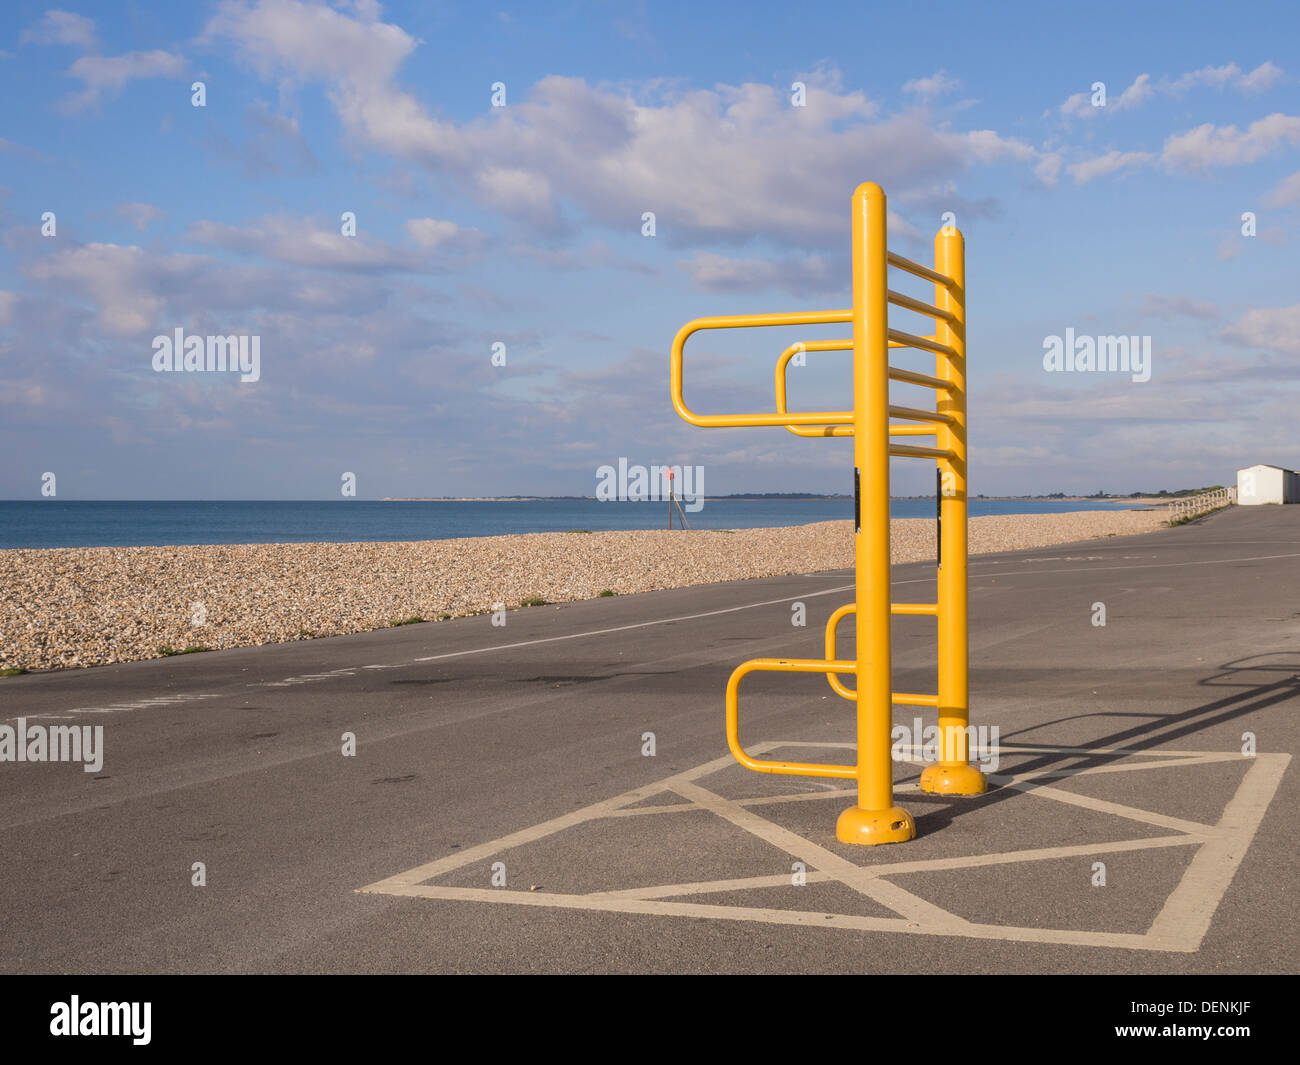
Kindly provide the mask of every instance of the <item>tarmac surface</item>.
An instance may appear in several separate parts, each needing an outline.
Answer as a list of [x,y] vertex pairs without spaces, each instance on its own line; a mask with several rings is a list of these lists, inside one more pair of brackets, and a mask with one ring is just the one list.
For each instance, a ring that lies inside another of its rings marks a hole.
[[[990,792],[971,799],[919,793],[920,750],[896,764],[897,801],[916,816],[917,840],[863,849],[835,841],[835,818],[854,798],[839,781],[752,773],[731,761],[723,733],[723,692],[732,668],[754,657],[821,657],[825,618],[853,596],[851,572],[748,581],[513,611],[500,628],[487,615],[365,634],[0,680],[0,722],[10,727],[103,726],[103,768],[92,774],[75,763],[0,762],[0,970],[7,972],[414,972],[1265,973],[1298,971],[1296,774],[1287,767],[1300,735],[1300,507],[1235,507],[1167,531],[970,560],[971,723],[997,729]],[[832,693],[821,675],[754,674],[741,687],[741,735],[752,754],[795,760],[853,762],[854,706]],[[895,619],[895,691],[934,691],[934,619]],[[933,564],[895,566],[894,601],[933,602]],[[841,627],[840,655],[852,657],[852,620]],[[935,712],[896,706],[899,725]],[[792,625],[794,602],[806,605],[806,627]]]

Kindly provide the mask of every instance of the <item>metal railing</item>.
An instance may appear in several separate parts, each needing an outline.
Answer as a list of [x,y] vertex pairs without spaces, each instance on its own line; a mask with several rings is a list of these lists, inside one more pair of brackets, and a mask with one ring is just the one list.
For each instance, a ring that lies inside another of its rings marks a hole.
[[[674,339],[670,361],[670,390],[673,407],[686,422],[703,428],[781,426],[798,436],[854,437],[856,601],[835,611],[827,624],[825,659],[756,659],[744,663],[732,673],[726,689],[726,732],[730,750],[741,764],[760,772],[857,780],[857,804],[840,814],[836,835],[841,842],[865,844],[906,841],[916,834],[911,814],[893,804],[891,742],[893,705],[937,707],[941,740],[940,761],[927,767],[921,777],[922,790],[955,795],[981,794],[987,786],[983,773],[970,763],[968,743],[967,507],[964,238],[954,226],[936,234],[934,269],[887,251],[886,198],[879,185],[863,183],[852,197],[852,308],[847,310],[708,317],[687,322]],[[855,702],[857,711],[857,765],[764,761],[748,755],[739,741],[739,686],[745,675],[754,672],[824,673],[836,694]],[[688,408],[683,395],[683,348],[692,334],[709,329],[851,323],[853,339],[808,342],[787,347],[775,365],[775,413],[701,415]],[[889,458],[921,457],[936,461],[939,481],[939,558],[936,603],[892,603],[890,593]],[[853,355],[853,410],[792,413],[787,409],[785,371],[796,352],[852,351]],[[913,694],[892,691],[891,620],[894,615],[935,616],[938,630],[937,692]],[[890,380],[934,389],[938,400],[934,411],[890,404]],[[933,305],[893,291],[886,284],[890,266],[935,284]],[[934,319],[934,336],[919,336],[889,327],[890,304]],[[888,365],[889,349],[919,349],[935,355],[934,376]],[[849,614],[855,615],[857,635],[854,659],[836,657],[836,625]],[[934,447],[892,442],[892,437],[934,436]],[[840,678],[852,674],[856,687],[848,688]]]
[[1235,504],[1237,500],[1237,486],[1216,489],[1193,496],[1173,500],[1169,504],[1169,512],[1172,520],[1186,519],[1213,510]]

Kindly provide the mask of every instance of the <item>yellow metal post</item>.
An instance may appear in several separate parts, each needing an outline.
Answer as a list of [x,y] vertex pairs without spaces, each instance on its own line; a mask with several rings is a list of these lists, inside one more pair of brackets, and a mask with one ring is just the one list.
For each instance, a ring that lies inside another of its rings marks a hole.
[[951,284],[935,283],[935,305],[952,316],[937,321],[936,340],[952,349],[952,354],[936,354],[936,375],[951,385],[938,396],[937,409],[952,419],[938,426],[936,446],[951,452],[951,458],[939,458],[940,563],[937,575],[937,643],[940,761],[924,769],[919,783],[923,792],[968,795],[984,793],[988,784],[983,773],[969,762],[969,746],[967,521],[966,296],[964,273],[964,237],[954,226],[946,226],[935,236],[935,270],[950,279]]
[[[872,844],[907,841],[915,837],[915,823],[907,811],[893,804],[891,738],[893,705],[937,707],[942,737],[940,762],[925,769],[920,785],[927,791],[967,795],[985,791],[985,776],[968,761],[967,478],[964,245],[960,232],[948,226],[936,237],[934,269],[887,251],[886,198],[879,185],[864,183],[852,198],[852,308],[848,310],[719,316],[695,319],[682,327],[674,338],[670,360],[670,394],[675,411],[688,423],[701,427],[782,426],[800,436],[852,436],[854,440],[856,601],[835,611],[827,625],[825,659],[753,659],[734,669],[726,689],[725,733],[730,748],[739,763],[757,772],[857,780],[857,804],[839,815],[836,838],[845,843]],[[824,673],[835,693],[856,703],[857,765],[788,762],[753,758],[740,740],[739,689],[744,677],[757,672]],[[823,340],[790,345],[778,359],[775,377],[776,413],[698,414],[686,405],[683,380],[684,346],[700,330],[852,323],[853,340]],[[940,475],[941,559],[935,604],[890,602],[889,466],[891,455],[936,461]],[[794,353],[849,350],[853,352],[853,411],[789,412],[784,373]],[[891,621],[893,615],[936,616],[938,628],[938,683],[936,694],[892,692]],[[890,380],[936,390],[936,411],[889,404]],[[936,284],[935,305],[887,288],[890,267]],[[935,336],[921,336],[888,327],[890,304],[935,319]],[[935,354],[936,376],[887,365],[891,348],[921,349]],[[836,654],[836,625],[851,613],[856,617],[857,645],[853,661]],[[935,436],[935,447],[891,442],[891,436]],[[853,690],[842,682],[849,673],[855,678]],[[891,417],[921,425],[890,424]]]
[[881,187],[866,182],[856,189],[852,201],[852,252],[855,508],[858,514],[855,530],[856,593],[856,678],[858,802],[838,817],[836,838],[844,843],[870,844],[911,840],[915,835],[915,824],[908,811],[893,805],[891,744],[892,710],[890,550],[889,509],[889,402],[886,199]]

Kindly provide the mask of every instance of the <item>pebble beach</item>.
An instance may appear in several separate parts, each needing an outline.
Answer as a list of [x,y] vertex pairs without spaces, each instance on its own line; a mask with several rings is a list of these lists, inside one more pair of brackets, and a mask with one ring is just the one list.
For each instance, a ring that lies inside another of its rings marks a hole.
[[[852,568],[852,523],[832,521],[800,526],[741,530],[564,532],[410,542],[0,550],[0,669],[29,671],[72,668],[151,658],[192,648],[213,650],[369,631],[414,618],[430,623],[490,610],[496,602],[512,609],[533,598],[555,603],[593,598],[608,590],[621,595],[702,584]],[[1163,510],[1098,510],[1065,513],[976,517],[968,522],[971,555],[1027,549],[1154,531],[1168,517]],[[892,559],[896,564],[934,557],[935,522],[910,517],[891,521]]]

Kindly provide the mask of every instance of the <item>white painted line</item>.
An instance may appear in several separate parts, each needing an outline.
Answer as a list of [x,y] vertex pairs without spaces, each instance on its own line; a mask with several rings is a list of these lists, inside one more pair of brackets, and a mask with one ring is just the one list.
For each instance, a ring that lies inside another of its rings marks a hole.
[[[992,854],[888,863],[870,866],[871,870],[878,876],[979,867],[1167,847],[1200,845],[1201,839],[1184,835],[1117,841],[1107,843],[1052,847]],[[630,898],[659,898],[791,885],[791,874],[783,873],[778,875],[694,883],[660,885],[605,892],[591,892],[588,897]],[[832,881],[838,878],[822,870],[809,870],[805,875],[808,883]]]
[[1198,949],[1211,924],[1214,913],[1240,865],[1289,764],[1291,754],[1257,754],[1241,785],[1226,807],[1217,832],[1197,853],[1181,881],[1170,895],[1150,928],[1151,934],[1168,938],[1183,937],[1190,950]]
[[425,662],[505,650],[634,630],[666,624],[718,616],[766,606],[777,605],[837,593],[854,589],[855,585],[845,585],[825,590],[798,594],[777,599],[689,615],[667,618],[564,635],[517,642],[417,658],[411,661]]
[[[970,577],[1030,575],[1084,572],[1091,573],[1103,571],[1126,570],[1142,570],[1156,568],[1175,568],[1195,566],[1218,565],[1240,562],[1300,558],[1300,552],[1268,556],[1257,556],[1204,560],[1186,562],[1152,563],[1129,566],[1078,567],[1048,570],[1018,571],[1002,571],[986,574],[971,573]],[[913,582],[890,582],[894,583],[915,583]],[[975,565],[973,558],[969,565]]]
[[[706,764],[582,809],[572,812],[490,842],[423,865],[360,889],[364,892],[389,892],[392,888],[413,885],[450,872],[508,849],[537,840],[590,820],[601,818],[625,806],[660,794],[678,780],[691,780],[727,767],[735,763],[729,754]],[[754,749],[766,752],[771,744],[758,744]]]
[[1167,951],[1187,951],[1186,947],[1143,934],[1027,928],[962,922],[960,927],[920,925],[902,918],[885,918],[829,913],[650,900],[624,899],[513,890],[418,886],[393,889],[388,894],[421,898],[663,916],[679,916],[771,924],[996,940]]
[[[790,872],[781,874],[713,881],[664,885],[589,893],[583,897],[597,899],[648,899],[793,886]],[[804,875],[808,884],[835,881],[834,877],[823,871],[810,869]]]
[[[797,793],[735,800],[739,806],[746,807],[825,799],[851,797],[856,793],[854,788],[838,788],[824,791]],[[647,814],[683,812],[700,809],[694,802],[675,804],[664,804],[646,807],[636,807],[617,810],[609,814],[610,817],[626,817]],[[903,789],[895,788],[896,793]]]
[[873,867],[860,866],[744,808],[693,783],[678,781],[671,785],[672,790],[807,864],[827,872],[850,888],[886,906],[911,921],[937,927],[954,928],[965,925],[966,921],[896,885],[879,879]]
[[[1174,828],[1178,834],[1139,839],[1080,843],[990,854],[876,863],[863,867],[750,812],[748,806],[779,801],[795,802],[830,796],[826,791],[728,800],[698,785],[696,780],[734,764],[728,756],[460,854],[442,859],[357,890],[407,897],[606,912],[748,921],[761,923],[1170,952],[1194,952],[1198,947],[1278,786],[1291,755],[1260,754],[1237,789],[1218,824],[1211,827],[1032,784],[1032,778],[1011,783],[1026,794],[1082,806],[1116,816]],[[789,883],[790,873],[574,894],[444,886],[423,881],[592,819],[706,809],[809,864],[808,883],[839,882],[903,914],[898,918],[669,901],[672,897],[779,887]],[[1146,934],[990,925],[965,920],[885,880],[886,876],[981,867],[1184,846],[1198,848],[1186,872]],[[1143,760],[1138,767],[1187,766],[1237,760],[1238,753],[1132,750],[1108,749]],[[635,809],[630,805],[668,790],[681,795],[688,803]],[[853,746],[849,744],[784,744],[770,740],[753,748],[757,754],[788,746]],[[1096,753],[1095,749],[1034,747],[1024,753]]]
[[1046,785],[1035,785],[1032,778],[1024,780],[998,774],[987,774],[989,781],[1004,786],[1078,807],[1109,814],[1203,838],[1213,835],[1215,831],[1213,826],[1161,814],[1059,789]]
[[1127,765],[1108,765],[1088,767],[1070,767],[1054,770],[1036,771],[1022,775],[1014,774],[1013,779],[1020,782],[1031,780],[1062,779],[1090,775],[1137,771],[1171,767],[1181,768],[1185,766],[1237,761],[1242,761],[1246,757],[1237,752],[1230,752],[1188,758],[1182,757],[1148,761]]

